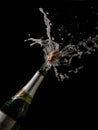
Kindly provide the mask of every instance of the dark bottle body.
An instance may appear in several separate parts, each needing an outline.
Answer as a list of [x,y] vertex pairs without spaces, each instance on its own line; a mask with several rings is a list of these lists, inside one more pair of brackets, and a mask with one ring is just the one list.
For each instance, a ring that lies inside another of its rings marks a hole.
[[[14,100],[13,96],[9,101],[7,101],[1,109],[1,111],[3,111],[8,115],[9,115],[14,119],[16,120],[20,118],[21,117],[25,116],[26,113],[31,102],[31,101],[27,101],[25,98],[25,94],[24,96],[20,97],[22,96],[16,97]],[[29,94],[28,96],[29,100],[31,100],[31,97],[30,99]]]
[[[18,126],[19,128],[18,124],[21,124],[22,123],[22,119],[26,116],[28,109],[31,103],[32,99],[25,91],[23,95],[23,93],[18,95],[17,97],[17,95],[13,97],[5,103],[1,109],[1,110],[0,112],[3,113],[2,115],[4,119],[3,119],[1,123],[0,121],[0,130],[12,130],[10,129],[14,130],[14,129],[17,130],[18,130]],[[17,125],[16,126],[15,124],[16,124],[16,120],[17,121]],[[9,125],[10,123],[11,121],[11,125]],[[15,126],[15,127],[14,128],[14,124]],[[12,128],[10,127],[13,127],[13,129]],[[5,115],[5,119],[4,117]]]
[[0,111],[0,130],[19,130],[17,124],[18,123],[20,124],[22,120],[25,116],[27,113],[29,107],[36,92],[39,86],[43,80],[45,76],[46,72],[46,70],[42,68],[40,70],[35,73],[35,74],[27,84],[14,96],[4,104]]

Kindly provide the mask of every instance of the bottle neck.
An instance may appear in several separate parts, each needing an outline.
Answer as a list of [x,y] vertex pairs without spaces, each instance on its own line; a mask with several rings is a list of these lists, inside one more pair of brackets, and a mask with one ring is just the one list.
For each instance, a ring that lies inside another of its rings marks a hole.
[[23,90],[27,93],[28,93],[31,98],[33,98],[39,86],[43,80],[45,76],[39,71],[37,71],[28,83],[24,86]]
[[43,65],[34,75],[26,85],[13,97],[14,99],[21,96],[22,98],[24,95],[28,95],[26,96],[28,101],[29,101],[28,97],[33,98],[37,90],[44,78],[47,72],[47,70],[45,66]]

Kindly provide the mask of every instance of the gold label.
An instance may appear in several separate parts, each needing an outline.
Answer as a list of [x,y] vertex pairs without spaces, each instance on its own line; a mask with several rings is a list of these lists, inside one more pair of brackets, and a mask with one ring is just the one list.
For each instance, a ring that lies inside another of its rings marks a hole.
[[14,99],[22,99],[28,103],[31,104],[32,99],[28,93],[24,91],[26,90],[23,89],[19,91],[13,98]]
[[1,111],[0,112],[0,130],[11,130],[14,125],[15,125],[16,121],[10,117],[6,115],[6,114]]

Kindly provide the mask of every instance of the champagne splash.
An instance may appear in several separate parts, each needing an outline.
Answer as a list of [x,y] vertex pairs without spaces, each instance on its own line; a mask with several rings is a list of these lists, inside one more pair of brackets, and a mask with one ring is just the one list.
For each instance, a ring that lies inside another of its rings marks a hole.
[[44,16],[44,20],[46,27],[46,31],[48,39],[49,39],[49,44],[51,41],[51,34],[50,36],[51,29],[50,25],[51,25],[50,21],[47,17],[47,16],[41,7],[40,9],[39,7],[40,12],[42,12]]
[[[40,38],[41,39],[30,38],[26,39],[25,42],[27,41],[31,41],[31,43],[30,45],[32,46],[36,44],[38,44],[43,48],[44,54],[45,63],[48,69],[51,69],[49,68],[53,67],[55,74],[58,80],[62,81],[63,80],[66,78],[69,79],[69,73],[73,72],[76,73],[81,69],[84,67],[82,66],[80,66],[73,69],[70,69],[71,64],[73,59],[75,58],[73,57],[78,57],[76,58],[81,59],[83,55],[88,54],[88,55],[97,50],[98,50],[98,36],[97,34],[94,38],[90,37],[87,39],[83,41],[81,41],[77,44],[75,45],[72,43],[70,43],[64,47],[62,48],[64,49],[60,49],[61,47],[60,48],[61,44],[63,47],[63,43],[58,43],[53,40],[55,39],[51,37],[51,25],[53,24],[51,24],[49,19],[48,19],[47,15],[43,10],[42,8],[39,8],[39,11],[43,14],[44,18],[44,22],[46,26],[46,29],[47,39],[44,39],[44,40]],[[59,71],[58,67],[62,67],[63,69],[63,71]],[[64,68],[68,68],[69,66],[69,69],[65,71]]]

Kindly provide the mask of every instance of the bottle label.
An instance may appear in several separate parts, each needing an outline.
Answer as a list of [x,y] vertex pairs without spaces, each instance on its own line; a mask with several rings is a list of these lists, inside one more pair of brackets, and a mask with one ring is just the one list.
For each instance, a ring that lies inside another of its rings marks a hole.
[[14,125],[15,125],[16,121],[10,117],[6,115],[6,114],[1,111],[0,112],[0,130],[11,130]]

